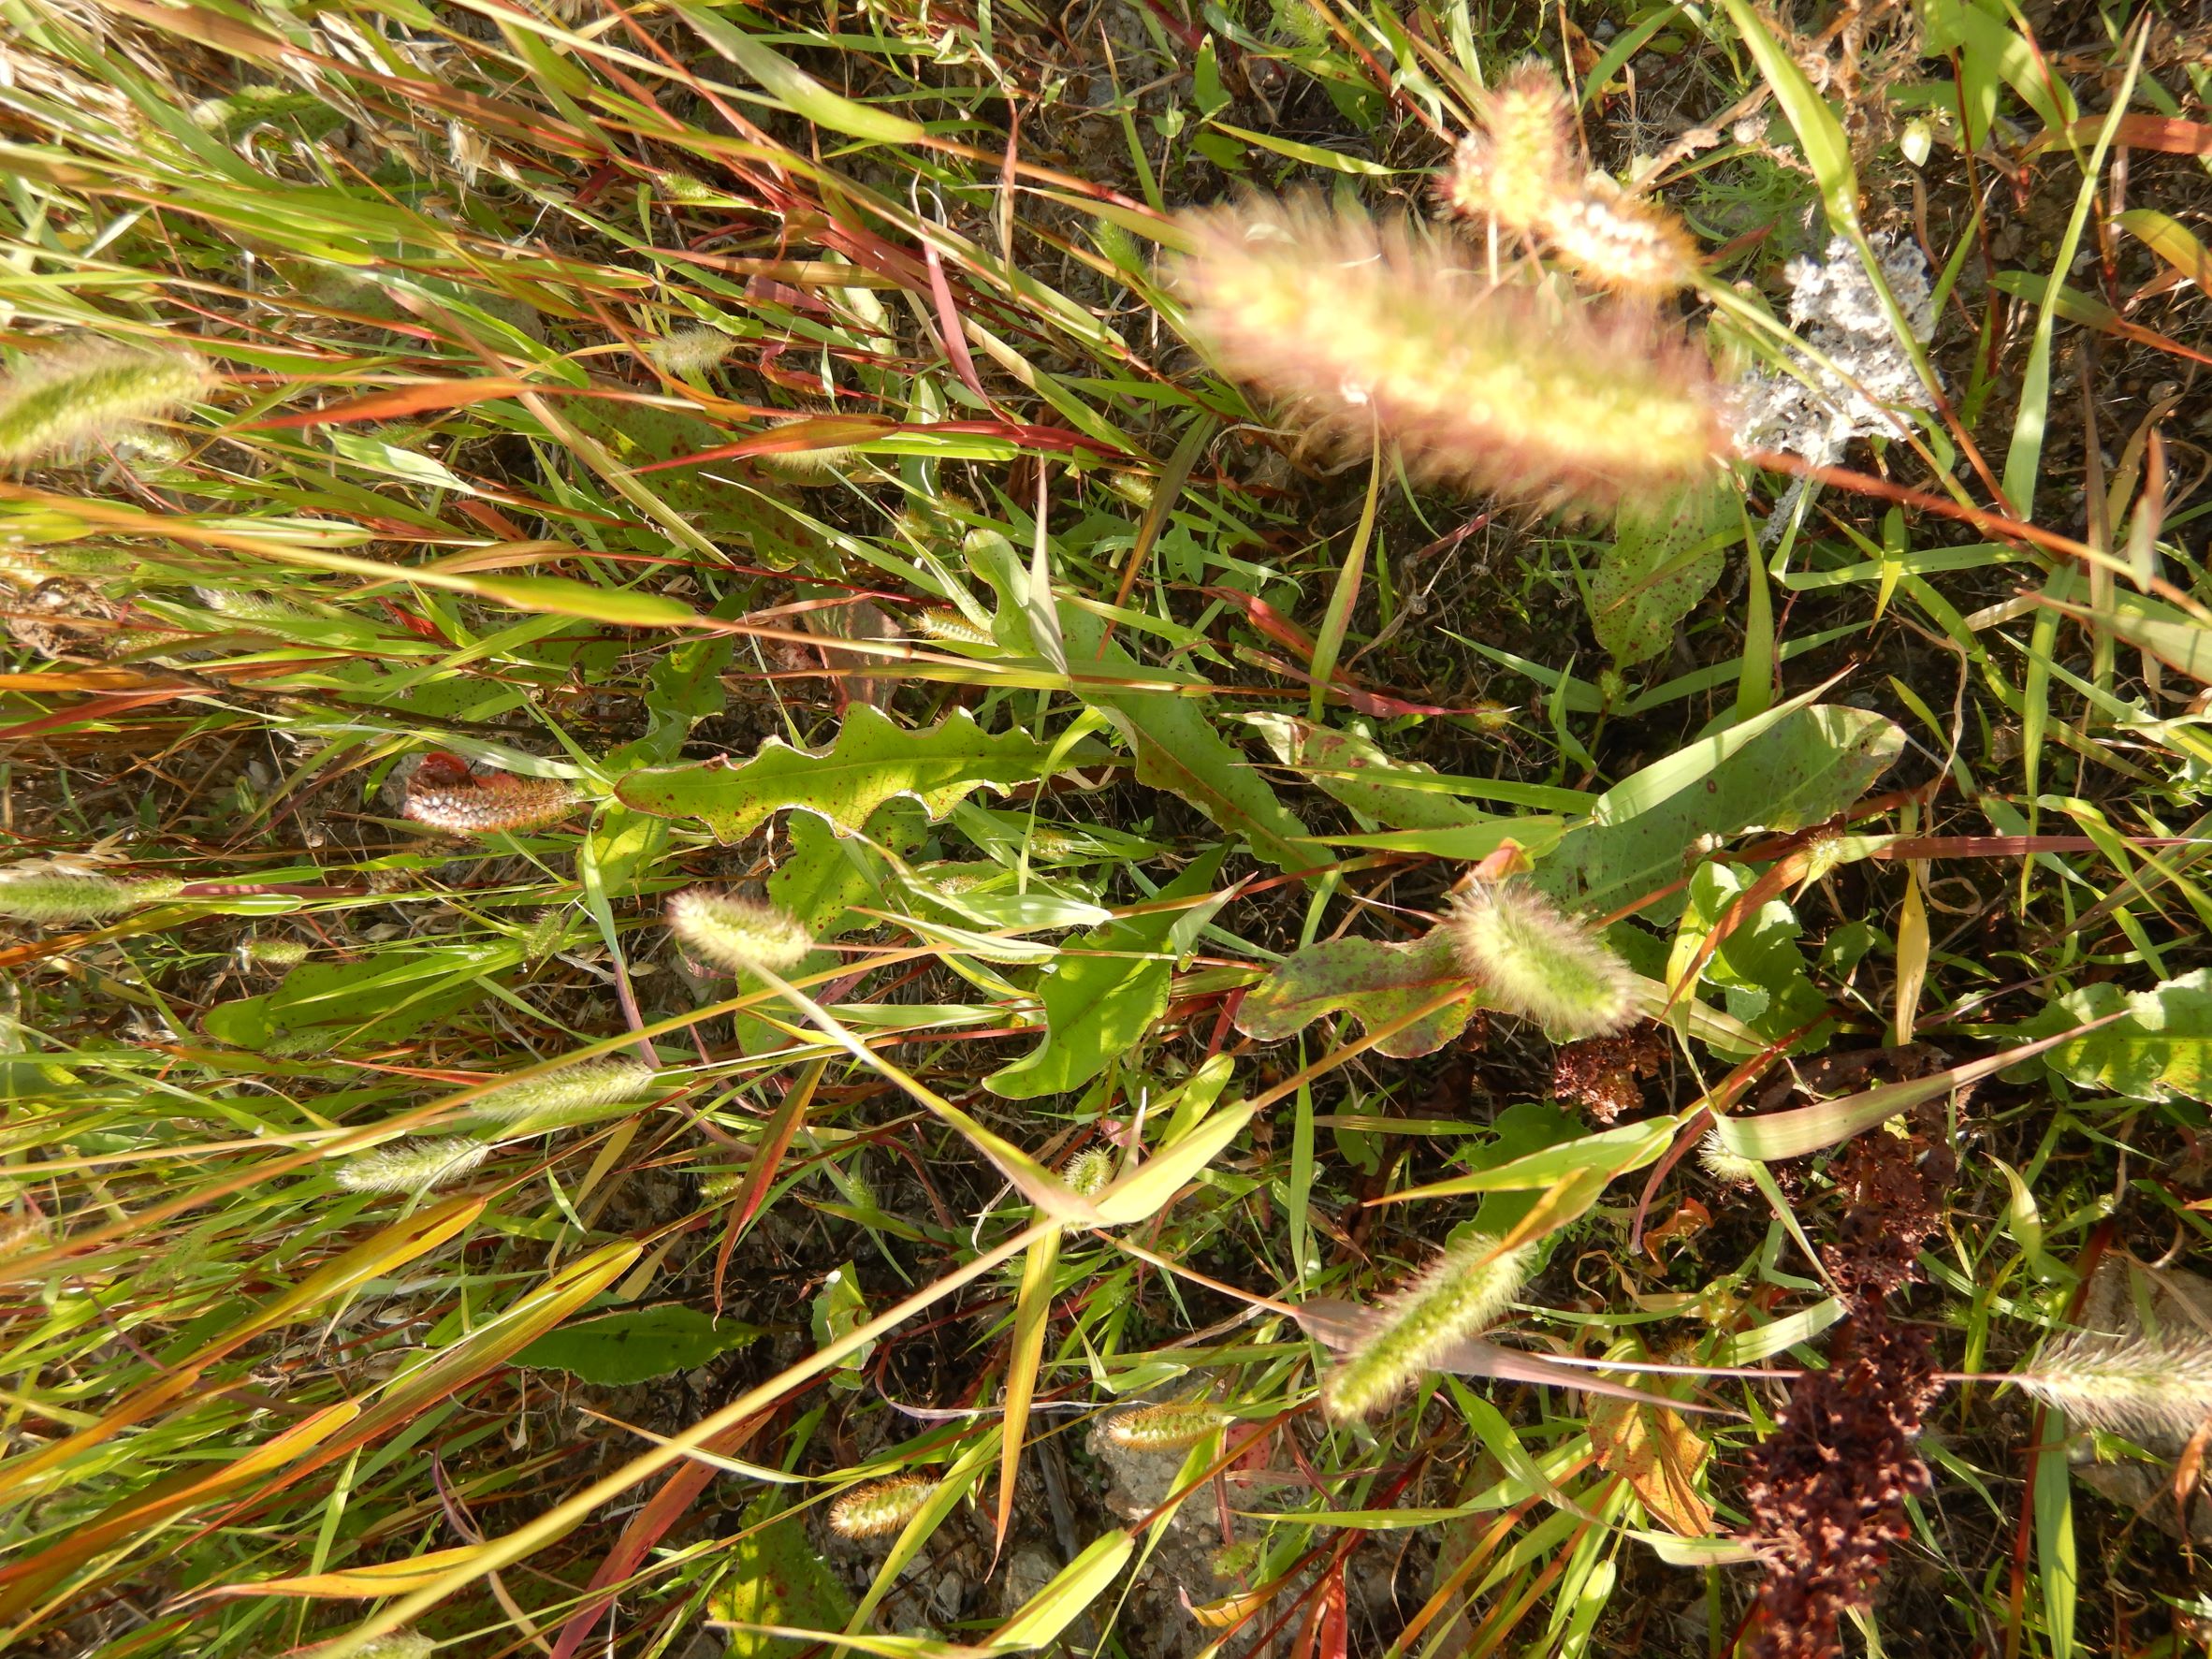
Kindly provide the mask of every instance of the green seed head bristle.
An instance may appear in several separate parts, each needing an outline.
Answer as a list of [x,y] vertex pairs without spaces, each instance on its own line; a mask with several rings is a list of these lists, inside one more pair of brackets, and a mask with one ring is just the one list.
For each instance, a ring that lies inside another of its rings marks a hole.
[[2033,1372],[2017,1379],[2026,1391],[2086,1427],[2118,1433],[2161,1450],[2154,1442],[2187,1442],[2212,1415],[2212,1340],[2200,1332],[2174,1332],[2156,1337],[2073,1333],[2048,1346]]
[[842,1536],[854,1539],[879,1537],[901,1531],[941,1484],[938,1478],[917,1475],[904,1475],[865,1484],[847,1492],[834,1502],[829,1512],[829,1526]]
[[101,342],[51,350],[27,361],[0,382],[0,466],[21,465],[42,459],[68,459],[116,438],[136,423],[161,418],[205,392],[213,378],[204,360],[183,349],[144,349]]
[[1093,1147],[1077,1154],[1067,1163],[1062,1171],[1062,1179],[1069,1187],[1080,1196],[1090,1197],[1102,1190],[1112,1178],[1113,1166],[1113,1155],[1104,1148]]
[[1229,1415],[1208,1402],[1178,1401],[1162,1403],[1118,1413],[1105,1422],[1106,1439],[1128,1450],[1167,1452],[1185,1449],[1229,1422]]
[[1474,1233],[1441,1252],[1419,1276],[1380,1304],[1380,1323],[1359,1347],[1346,1355],[1326,1379],[1325,1404],[1330,1416],[1343,1421],[1362,1418],[1387,1405],[1453,1345],[1486,1329],[1505,1312],[1524,1279],[1533,1252],[1528,1244],[1503,1251],[1497,1237]]
[[834,483],[857,462],[860,451],[850,445],[760,454],[751,458],[754,465],[764,474],[787,483],[803,486],[822,486]]
[[22,865],[0,870],[0,917],[47,925],[63,925],[96,922],[148,902],[140,884],[100,874],[60,869],[42,865]]
[[728,358],[740,343],[735,338],[714,328],[702,327],[679,330],[646,346],[648,356],[666,372],[678,377],[696,375],[718,366]]
[[339,1168],[334,1177],[339,1186],[350,1191],[418,1193],[466,1175],[483,1162],[492,1149],[487,1142],[462,1138],[419,1138],[402,1141],[349,1157]]
[[1754,1183],[1757,1161],[1737,1154],[1727,1147],[1716,1128],[1708,1132],[1701,1142],[1699,1156],[1701,1164],[1715,1179],[1731,1186],[1749,1186]]
[[543,827],[568,817],[582,801],[569,785],[557,779],[498,775],[495,782],[411,788],[403,809],[407,819],[451,835],[485,835]]
[[916,632],[925,637],[946,642],[982,647],[991,647],[995,642],[989,631],[978,626],[957,612],[950,609],[933,607],[920,609],[912,613],[910,618]]
[[287,970],[304,961],[309,953],[309,947],[304,941],[289,939],[253,939],[245,941],[239,948],[241,960],[249,966],[274,971]]
[[793,919],[766,904],[704,888],[694,888],[678,893],[670,900],[666,915],[668,928],[695,954],[728,969],[763,968],[775,972],[797,966],[814,949],[811,938]]
[[1545,896],[1522,882],[1473,885],[1456,898],[1448,923],[1461,962],[1480,984],[1491,1006],[1535,1021],[1551,1036],[1564,1040],[1602,1035],[1617,1030],[1633,1019],[1634,978],[1624,962],[1593,932],[1560,913]]
[[639,1098],[653,1089],[658,1073],[633,1059],[604,1059],[577,1064],[547,1076],[499,1088],[474,1101],[470,1110],[479,1118],[507,1125],[528,1119],[558,1120],[588,1117]]
[[738,1170],[692,1171],[699,1181],[701,1199],[709,1205],[729,1201],[741,1189],[749,1171]]

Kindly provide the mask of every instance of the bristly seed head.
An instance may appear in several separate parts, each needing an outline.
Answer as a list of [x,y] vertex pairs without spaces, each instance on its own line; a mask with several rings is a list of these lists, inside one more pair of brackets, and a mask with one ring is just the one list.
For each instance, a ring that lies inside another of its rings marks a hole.
[[2075,1332],[2048,1346],[2033,1372],[2015,1378],[2025,1391],[2085,1427],[2117,1433],[2143,1443],[2187,1441],[2212,1414],[2212,1340],[2200,1335],[2115,1337]]
[[1567,1040],[1607,1035],[1633,1019],[1634,978],[1626,964],[1591,930],[1562,914],[1549,899],[1523,882],[1474,883],[1456,897],[1448,923],[1461,962],[1480,983],[1491,1005],[1536,1022],[1554,1039]]
[[1555,75],[1540,62],[1526,63],[1479,99],[1476,112],[1483,129],[1463,138],[1441,190],[1448,207],[1474,224],[1493,221],[1506,230],[1531,232],[1560,195],[1571,194],[1576,171],[1571,105]]
[[1061,1172],[1062,1181],[1073,1191],[1084,1198],[1094,1196],[1104,1188],[1113,1174],[1113,1159],[1111,1151],[1101,1147],[1090,1147],[1070,1158]]
[[143,905],[172,897],[183,883],[167,879],[123,880],[103,874],[33,863],[0,868],[0,917],[52,926],[96,922]]
[[[353,1659],[429,1659],[437,1645],[429,1637],[415,1631],[399,1631],[373,1639],[357,1650]],[[309,1659],[327,1650],[316,1649],[310,1652]]]
[[555,1119],[586,1117],[636,1099],[653,1089],[659,1073],[633,1059],[604,1059],[580,1063],[549,1075],[496,1089],[473,1102],[469,1109],[480,1119],[504,1123],[538,1118]]
[[399,1142],[351,1157],[336,1171],[335,1178],[339,1186],[350,1191],[419,1193],[469,1173],[484,1161],[492,1148],[485,1142],[458,1138],[417,1138]]
[[667,373],[680,378],[698,374],[720,365],[730,357],[739,343],[736,339],[717,329],[704,327],[683,329],[648,344],[645,351],[654,363]]
[[832,1504],[828,1517],[830,1528],[843,1537],[859,1539],[883,1536],[902,1530],[942,1483],[935,1477],[910,1474],[870,1482],[844,1493]]
[[1682,225],[1667,211],[1623,192],[1608,179],[1594,178],[1576,195],[1558,200],[1543,218],[1539,230],[1550,251],[1566,266],[1594,285],[1650,300],[1674,293],[1691,282],[1696,270],[1696,251]]
[[1747,1186],[1754,1184],[1757,1161],[1739,1155],[1727,1147],[1716,1128],[1707,1132],[1700,1143],[1699,1159],[1706,1171],[1717,1180],[1728,1186]]
[[1329,1373],[1324,1390],[1326,1411],[1338,1420],[1359,1419],[1387,1405],[1453,1344],[1485,1330],[1504,1313],[1526,1276],[1534,1246],[1501,1249],[1497,1237],[1473,1233],[1443,1251],[1418,1278],[1386,1301],[1379,1309],[1380,1322],[1373,1333]]
[[0,466],[23,464],[43,458],[68,459],[101,443],[111,443],[137,424],[164,416],[200,395],[214,378],[207,364],[194,353],[180,349],[145,349],[98,342],[53,349],[28,361],[0,383]]
[[691,888],[677,894],[669,902],[665,919],[671,931],[697,955],[730,969],[764,968],[774,973],[797,966],[814,949],[811,938],[796,921],[772,906],[705,888]]
[[1709,473],[1724,443],[1710,367],[1701,355],[1661,328],[1652,308],[1607,308],[1521,286],[1491,287],[1467,268],[1464,255],[1402,224],[1384,231],[1363,217],[1333,214],[1311,198],[1201,212],[1187,219],[1196,246],[1177,269],[1195,334],[1226,371],[1298,403],[1342,452],[1367,454],[1373,422],[1402,446],[1409,464],[1426,476],[1470,490],[1492,490],[1546,507],[1614,508],[1624,501],[1649,501]]
[[924,607],[910,613],[910,619],[916,632],[926,637],[947,642],[989,648],[996,643],[989,631],[978,626],[955,610],[940,607]]
[[1228,1414],[1210,1403],[1197,1400],[1163,1402],[1117,1413],[1107,1419],[1103,1432],[1110,1442],[1131,1451],[1162,1452],[1182,1450],[1201,1440],[1230,1420]]
[[405,816],[430,828],[456,835],[482,835],[534,829],[553,823],[570,815],[582,800],[569,785],[557,779],[525,778],[502,774],[495,782],[479,779],[467,784],[411,788],[404,808]]

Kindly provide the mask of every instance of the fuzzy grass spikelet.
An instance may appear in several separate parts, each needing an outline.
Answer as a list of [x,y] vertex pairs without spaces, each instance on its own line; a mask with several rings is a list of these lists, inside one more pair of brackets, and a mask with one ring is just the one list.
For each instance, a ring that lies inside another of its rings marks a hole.
[[1441,1252],[1420,1275],[1380,1305],[1381,1323],[1371,1336],[1327,1375],[1324,1392],[1326,1410],[1339,1421],[1363,1418],[1386,1406],[1453,1344],[1484,1330],[1505,1311],[1525,1277],[1533,1251],[1526,1245],[1502,1251],[1497,1237],[1474,1233]]
[[2142,1443],[2187,1441],[2212,1414],[2212,1339],[2190,1335],[2114,1337],[2076,1332],[2062,1338],[2046,1348],[2034,1371],[2016,1378],[2021,1388],[2046,1405],[2062,1410],[2080,1426],[2120,1434]]
[[65,925],[95,922],[174,895],[182,883],[164,879],[127,880],[98,873],[57,868],[44,865],[24,865],[0,870],[0,917],[46,925]]
[[725,968],[760,968],[778,972],[797,966],[814,947],[809,935],[795,921],[772,906],[704,888],[681,891],[670,900],[666,914],[667,925],[692,953]]
[[429,1637],[415,1631],[398,1631],[373,1639],[357,1650],[354,1659],[429,1659],[437,1645]]
[[1449,209],[1473,222],[1495,221],[1501,227],[1525,233],[1537,227],[1554,201],[1572,191],[1576,169],[1571,105],[1557,78],[1542,64],[1525,64],[1480,99],[1477,111],[1482,129],[1463,139],[1441,191]]
[[956,611],[939,606],[915,610],[910,618],[916,632],[925,637],[946,642],[990,648],[995,642],[988,630],[979,627]]
[[1730,1186],[1754,1185],[1756,1161],[1740,1156],[1728,1148],[1716,1128],[1708,1131],[1700,1142],[1699,1162],[1714,1179]]
[[606,1059],[580,1063],[546,1076],[498,1088],[474,1101],[470,1109],[478,1118],[505,1124],[541,1117],[553,1120],[588,1116],[633,1099],[652,1090],[658,1075],[654,1070],[634,1060]]
[[853,1539],[880,1537],[898,1532],[917,1514],[941,1482],[921,1475],[904,1475],[867,1483],[846,1492],[832,1504],[828,1518],[830,1527],[841,1536]]
[[1456,899],[1448,923],[1460,960],[1496,1007],[1536,1022],[1556,1040],[1608,1035],[1633,1018],[1633,978],[1625,963],[1592,931],[1562,914],[1545,896],[1523,883],[1474,884]]
[[567,817],[581,803],[578,794],[560,780],[500,775],[498,784],[439,785],[412,789],[405,803],[404,816],[429,828],[456,835],[484,835],[540,828]]
[[647,356],[664,371],[678,378],[695,375],[722,364],[737,347],[736,338],[711,327],[696,327],[680,330],[646,345]]
[[484,1142],[460,1138],[417,1138],[399,1142],[351,1157],[335,1172],[337,1184],[349,1191],[420,1193],[469,1173],[486,1159],[492,1148]]
[[1597,308],[1525,287],[1490,288],[1455,252],[1404,224],[1386,228],[1304,199],[1202,212],[1188,219],[1196,247],[1178,270],[1194,333],[1227,372],[1296,403],[1343,452],[1365,455],[1373,421],[1402,446],[1408,463],[1429,478],[1471,491],[1493,491],[1546,507],[1614,508],[1624,501],[1649,501],[1708,473],[1724,442],[1710,369],[1701,356],[1660,328],[1648,309]]
[[1065,1184],[1079,1196],[1091,1197],[1101,1191],[1113,1177],[1113,1160],[1111,1152],[1101,1147],[1092,1147],[1077,1154],[1068,1161],[1060,1173]]
[[1543,216],[1538,228],[1550,252],[1590,284],[1652,300],[1679,290],[1690,282],[1696,269],[1696,251],[1681,223],[1669,211],[1624,192],[1603,177],[1591,179],[1578,194],[1558,198]]
[[1167,1402],[1123,1411],[1108,1419],[1104,1431],[1107,1440],[1126,1449],[1143,1452],[1179,1451],[1190,1447],[1230,1420],[1228,1415],[1208,1402],[1189,1400]]
[[240,961],[250,967],[274,972],[287,971],[304,961],[309,953],[309,948],[305,941],[293,939],[247,939],[239,946]]
[[135,425],[167,415],[202,393],[213,378],[208,365],[196,354],[182,349],[144,350],[102,342],[57,349],[33,358],[0,382],[0,465],[21,465],[45,458],[66,459],[124,435]]

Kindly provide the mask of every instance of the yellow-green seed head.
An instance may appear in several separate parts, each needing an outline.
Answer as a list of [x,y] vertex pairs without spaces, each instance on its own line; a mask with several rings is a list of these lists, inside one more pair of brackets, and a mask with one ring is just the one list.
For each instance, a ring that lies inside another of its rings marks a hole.
[[47,925],[65,925],[96,922],[168,895],[150,890],[155,883],[128,881],[99,873],[67,870],[36,863],[0,869],[0,917]]
[[1092,1147],[1076,1154],[1062,1169],[1062,1180],[1078,1196],[1090,1197],[1101,1191],[1112,1179],[1113,1171],[1113,1159],[1111,1152],[1101,1147]]
[[2017,1379],[2025,1391],[2061,1411],[2081,1426],[2121,1434],[2144,1444],[2188,1441],[2212,1415],[2212,1340],[2198,1332],[2176,1332],[2157,1337],[2071,1333],[2047,1346],[2033,1372]]
[[497,1089],[474,1101],[470,1110],[482,1120],[509,1124],[530,1119],[555,1121],[587,1118],[651,1092],[659,1074],[636,1060],[603,1059],[573,1066],[549,1075]]
[[[356,1651],[354,1659],[429,1659],[437,1645],[429,1636],[413,1631],[400,1631],[374,1638]],[[318,1649],[311,1652],[309,1659],[327,1649]]]
[[1444,200],[1453,211],[1477,224],[1494,222],[1502,228],[1525,233],[1536,228],[1553,201],[1574,190],[1572,106],[1556,76],[1542,64],[1529,63],[1480,97],[1477,111],[1482,129],[1463,139],[1443,186]]
[[1649,301],[1674,293],[1690,283],[1696,271],[1696,250],[1679,219],[1663,208],[1623,193],[1608,179],[1594,178],[1579,194],[1557,199],[1543,216],[1539,229],[1548,248],[1558,259],[1592,284]]
[[975,624],[957,612],[947,608],[930,607],[911,612],[910,619],[917,633],[926,637],[951,643],[985,647],[994,646],[995,640],[989,631]]
[[1363,1418],[1390,1404],[1422,1371],[1429,1370],[1451,1345],[1483,1331],[1504,1314],[1524,1279],[1533,1252],[1527,1245],[1503,1250],[1496,1237],[1474,1233],[1444,1250],[1417,1279],[1382,1303],[1375,1330],[1326,1376],[1323,1400],[1329,1415],[1342,1421]]
[[1649,501],[1709,473],[1724,444],[1710,370],[1703,356],[1660,327],[1652,307],[1591,306],[1554,292],[1490,284],[1468,266],[1465,255],[1404,225],[1386,229],[1305,199],[1206,211],[1187,219],[1195,248],[1176,268],[1194,333],[1226,371],[1290,401],[1343,453],[1366,457],[1376,425],[1423,475],[1466,490],[1500,492],[1545,507],[1613,508],[1624,501]]
[[1108,1441],[1131,1451],[1168,1452],[1187,1448],[1229,1421],[1229,1415],[1206,1401],[1172,1401],[1116,1413],[1106,1421],[1104,1432]]
[[272,971],[286,971],[304,961],[310,950],[304,941],[292,939],[251,939],[239,946],[240,958],[246,965]]
[[938,1478],[918,1475],[905,1475],[870,1482],[847,1492],[832,1504],[828,1516],[830,1527],[843,1537],[857,1539],[885,1536],[902,1530],[941,1484]]
[[777,972],[797,966],[814,948],[809,935],[793,919],[771,906],[703,887],[678,892],[670,901],[665,919],[670,929],[694,954],[730,970],[761,968]]
[[338,1185],[350,1191],[420,1193],[466,1175],[483,1162],[492,1149],[488,1143],[469,1138],[411,1138],[348,1157],[334,1174]]
[[1706,1171],[1717,1180],[1728,1186],[1749,1186],[1754,1183],[1757,1162],[1735,1153],[1722,1140],[1719,1129],[1709,1130],[1700,1142],[1699,1159]]
[[68,459],[121,436],[135,424],[163,417],[193,400],[208,388],[213,377],[207,364],[194,353],[180,349],[145,350],[102,342],[51,350],[27,361],[0,382],[0,466],[24,465],[40,459]]
[[717,329],[704,327],[679,330],[647,346],[647,354],[656,365],[673,376],[685,377],[698,374],[720,365],[735,351],[739,343],[736,339]]
[[1480,985],[1490,1005],[1536,1022],[1554,1039],[1569,1040],[1607,1034],[1624,1026],[1634,1016],[1634,978],[1626,964],[1591,930],[1562,914],[1549,899],[1523,882],[1475,883],[1456,897],[1448,924],[1461,963]]

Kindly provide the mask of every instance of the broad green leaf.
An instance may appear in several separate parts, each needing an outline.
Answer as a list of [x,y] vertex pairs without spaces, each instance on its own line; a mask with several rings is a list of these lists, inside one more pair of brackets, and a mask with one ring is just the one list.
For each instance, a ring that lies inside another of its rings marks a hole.
[[[851,1612],[850,1599],[840,1582],[810,1547],[803,1520],[796,1516],[775,1516],[764,1499],[745,1511],[745,1528],[721,1559],[727,1568],[707,1602],[709,1619],[737,1626],[768,1626],[829,1633],[841,1629]],[[815,1644],[736,1627],[729,1632],[728,1659],[793,1659]]]
[[1244,716],[1246,723],[1259,731],[1279,760],[1290,766],[1315,769],[1311,780],[1318,789],[1369,818],[1397,830],[1452,829],[1485,821],[1489,815],[1425,781],[1436,778],[1433,768],[1415,763],[1395,762],[1374,741],[1358,734],[1315,725],[1286,715],[1271,713]]
[[[1115,1058],[1133,1050],[1166,1007],[1173,965],[1168,958],[1171,932],[1183,911],[1158,909],[1108,924],[1074,941],[1073,949],[1096,954],[1062,953],[1038,987],[1047,1030],[1038,1048],[986,1077],[985,1085],[1004,1098],[1027,1099],[1072,1090],[1099,1075]],[[1224,852],[1219,848],[1189,867],[1158,895],[1163,899],[1192,898],[1210,891]]]
[[[662,817],[700,819],[722,842],[740,840],[782,807],[818,814],[843,836],[858,832],[874,810],[895,798],[913,798],[935,821],[976,789],[989,787],[1003,792],[1041,777],[1053,746],[1018,729],[986,733],[964,708],[925,731],[908,732],[869,704],[851,705],[831,749],[818,755],[771,736],[749,761],[641,770],[620,779],[617,797],[637,810]],[[1110,757],[1085,744],[1060,757],[1064,768],[1097,764]]]
[[1605,792],[1591,808],[1592,823],[1608,827],[1623,824],[1707,780],[1714,770],[1801,709],[1812,706],[1821,688],[1814,688],[1773,707],[1684,745],[1670,754],[1645,766]]
[[267,1053],[326,1052],[396,1041],[484,997],[486,977],[517,968],[522,955],[518,944],[502,940],[494,944],[440,947],[417,945],[402,953],[381,953],[348,963],[309,963],[292,970],[274,992],[219,1004],[204,1016],[205,1030],[217,1041]]
[[1676,624],[1688,615],[1713,587],[1724,568],[1726,548],[1734,538],[1736,517],[1730,498],[1715,488],[1699,487],[1653,509],[1624,511],[1618,521],[1614,543],[1601,551],[1590,581],[1588,605],[1597,641],[1624,667],[1654,658],[1670,644]]
[[564,1371],[589,1384],[614,1388],[693,1369],[764,1334],[762,1329],[735,1319],[717,1319],[695,1307],[674,1305],[620,1311],[566,1325],[533,1341],[516,1357],[516,1363],[527,1367]]
[[[1535,870],[1533,883],[1571,909],[1602,913],[1621,909],[1685,876],[1685,853],[1704,837],[1727,838],[1757,826],[1783,834],[1826,821],[1855,802],[1901,751],[1904,733],[1888,720],[1870,711],[1832,705],[1801,709],[1716,765],[1696,786],[1680,791],[1622,823],[1576,825]],[[1679,895],[1654,910],[1664,920],[1681,907]]]
[[1175,1194],[1235,1140],[1256,1113],[1253,1106],[1239,1104],[1209,1116],[1191,1133],[1170,1145],[1106,1189],[1096,1201],[1103,1224],[1121,1227],[1149,1218],[1166,1205]]
[[2050,1049],[2045,1064],[2080,1087],[2103,1089],[2133,1099],[2157,1101],[2179,1098],[2212,1102],[2212,969],[2199,969],[2132,995],[2109,982],[2093,983],[2062,997],[2021,1028],[2031,1033],[2071,1029],[2088,1021],[2116,1014],[2119,1017],[2097,1030]]
[[1354,938],[1327,940],[1297,952],[1246,995],[1234,1016],[1238,1029],[1259,1041],[1285,1039],[1329,1012],[1347,1011],[1371,1030],[1407,1015],[1455,984],[1464,986],[1464,997],[1378,1043],[1375,1052],[1390,1058],[1410,1058],[1433,1053],[1456,1037],[1481,1002],[1478,989],[1457,960],[1449,933],[1440,928],[1419,940],[1398,943]]

